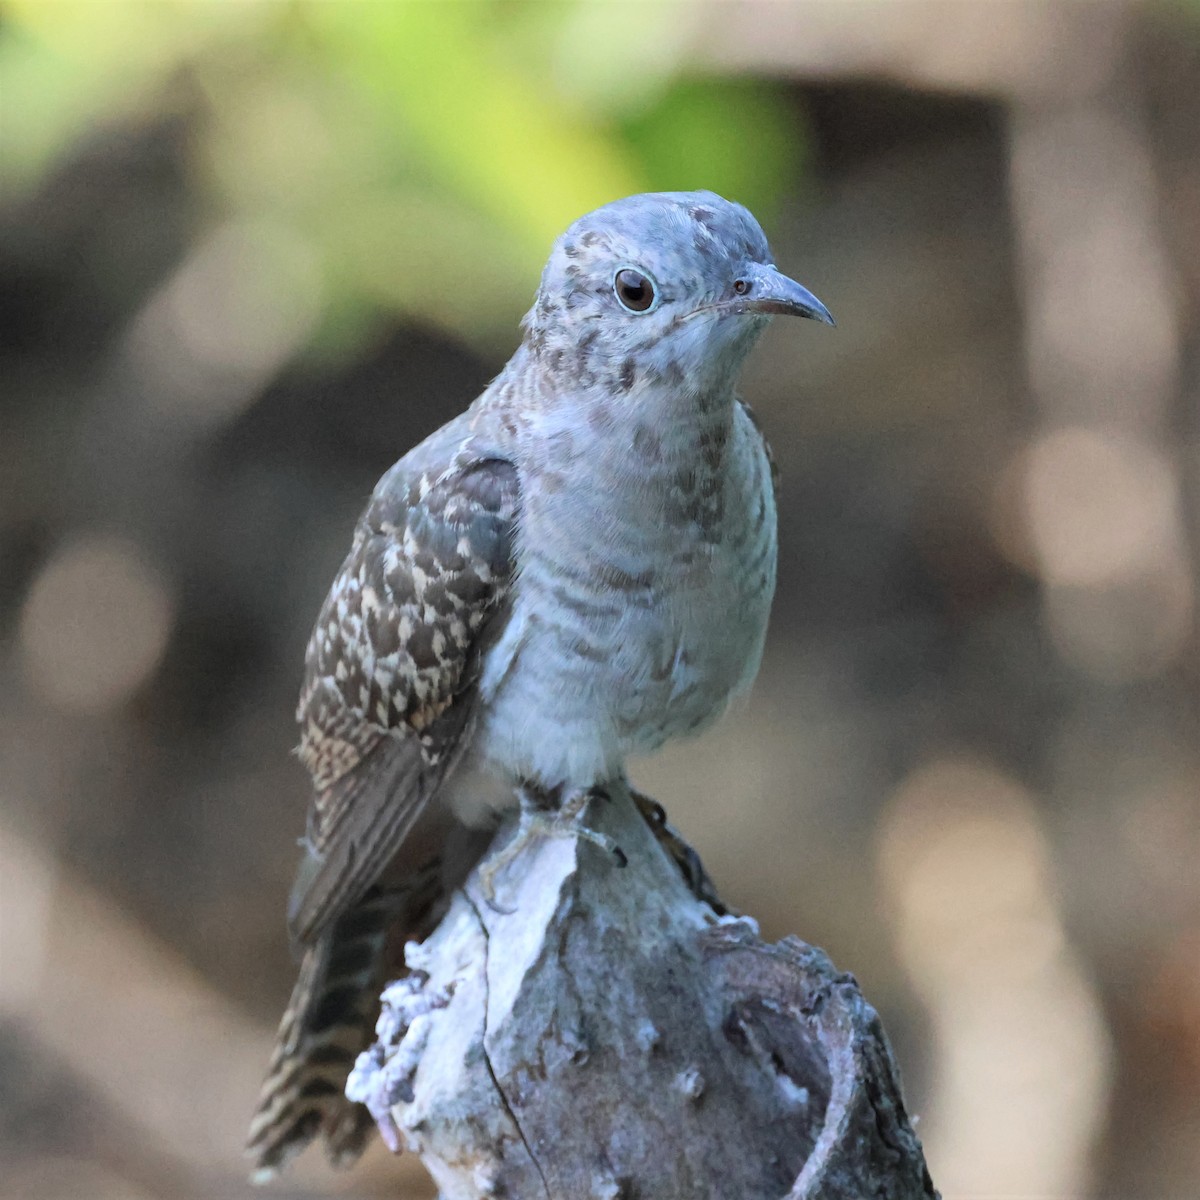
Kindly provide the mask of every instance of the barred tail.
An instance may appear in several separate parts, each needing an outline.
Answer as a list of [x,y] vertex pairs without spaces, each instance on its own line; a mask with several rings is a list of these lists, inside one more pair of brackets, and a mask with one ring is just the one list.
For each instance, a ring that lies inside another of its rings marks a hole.
[[361,1153],[374,1122],[365,1108],[346,1099],[342,1090],[356,1057],[371,1041],[380,992],[390,970],[387,952],[389,927],[396,919],[396,894],[377,891],[369,894],[304,953],[298,977],[283,1018],[247,1141],[247,1151],[256,1164],[251,1177],[257,1184],[274,1178],[291,1159],[322,1134],[327,1155],[336,1167],[350,1165]]

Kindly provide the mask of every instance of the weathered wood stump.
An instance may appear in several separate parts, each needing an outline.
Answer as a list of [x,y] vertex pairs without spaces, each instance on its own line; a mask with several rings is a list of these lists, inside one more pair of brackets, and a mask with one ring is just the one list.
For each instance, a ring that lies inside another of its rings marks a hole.
[[386,989],[378,1042],[360,1059],[349,1089],[369,1104],[392,1149],[408,1148],[420,1155],[446,1200],[509,1197],[515,1200],[651,1200],[719,1198],[726,1200],[925,1200],[937,1196],[901,1098],[896,1067],[881,1024],[851,976],[837,973],[824,953],[791,937],[774,946],[760,941],[752,920],[718,915],[691,890],[625,791],[589,814],[595,826],[613,837],[629,857],[624,870],[586,841],[547,839],[521,856],[499,879],[498,899],[510,912],[487,906],[473,877],[430,938],[406,950],[411,975]]

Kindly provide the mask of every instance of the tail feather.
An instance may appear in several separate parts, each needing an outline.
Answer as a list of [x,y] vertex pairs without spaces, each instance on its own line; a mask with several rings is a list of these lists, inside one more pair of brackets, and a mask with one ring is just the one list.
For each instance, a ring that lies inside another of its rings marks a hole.
[[350,1165],[361,1153],[373,1124],[367,1109],[346,1099],[343,1091],[349,1071],[371,1037],[378,1010],[378,996],[394,967],[388,954],[389,930],[397,918],[397,894],[377,891],[369,894],[303,954],[298,977],[283,1017],[247,1141],[247,1151],[254,1161],[253,1181],[262,1183],[276,1176],[288,1162],[318,1136],[323,1136],[327,1155],[336,1166]]

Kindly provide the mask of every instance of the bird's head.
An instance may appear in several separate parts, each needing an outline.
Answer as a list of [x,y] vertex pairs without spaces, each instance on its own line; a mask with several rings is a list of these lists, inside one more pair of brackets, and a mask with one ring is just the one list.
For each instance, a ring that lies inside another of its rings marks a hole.
[[742,361],[771,315],[793,315],[834,323],[826,307],[804,287],[777,271],[760,225],[745,207],[707,191],[634,195],[599,208],[576,221],[557,241],[544,271],[534,306],[526,318],[527,342],[558,388],[624,394],[663,384],[686,393],[728,391]]

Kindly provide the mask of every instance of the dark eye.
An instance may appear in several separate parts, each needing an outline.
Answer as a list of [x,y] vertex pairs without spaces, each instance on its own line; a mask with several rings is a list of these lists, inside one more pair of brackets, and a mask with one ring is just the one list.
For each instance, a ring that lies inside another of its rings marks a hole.
[[741,295],[745,295],[749,290],[750,286],[748,280],[741,278],[737,278],[733,284],[733,289],[736,294]]
[[614,290],[620,303],[631,312],[640,313],[648,311],[654,304],[656,297],[655,285],[648,276],[632,268],[622,268],[616,274],[614,280]]

